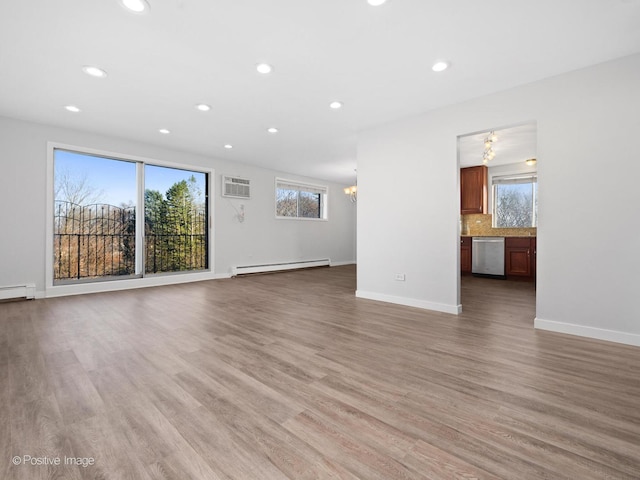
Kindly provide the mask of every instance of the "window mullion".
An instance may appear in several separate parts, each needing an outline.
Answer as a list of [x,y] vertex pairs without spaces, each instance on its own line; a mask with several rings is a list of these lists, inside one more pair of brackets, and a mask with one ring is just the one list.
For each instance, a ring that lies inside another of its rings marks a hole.
[[136,169],[137,192],[136,211],[136,232],[135,236],[136,240],[135,256],[136,268],[136,275],[144,276],[145,268],[144,262],[145,260],[145,231],[144,233],[145,221],[144,188],[145,184],[144,179],[144,164],[141,162],[136,162]]

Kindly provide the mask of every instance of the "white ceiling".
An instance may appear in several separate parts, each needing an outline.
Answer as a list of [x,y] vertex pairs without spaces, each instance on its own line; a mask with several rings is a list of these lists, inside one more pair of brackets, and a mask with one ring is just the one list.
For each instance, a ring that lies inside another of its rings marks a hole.
[[[379,7],[369,6],[365,0],[150,0],[151,10],[146,16],[126,12],[116,0],[2,0],[0,7],[0,115],[106,134],[201,154],[349,184],[355,179],[357,131],[390,121],[640,51],[640,0],[483,0],[428,1],[424,0],[391,0]],[[109,72],[106,79],[90,78],[80,70],[86,64],[99,66]],[[451,69],[435,74],[430,67],[438,58],[451,61]],[[276,69],[266,77],[255,72],[257,62],[269,62]],[[198,112],[193,106],[199,102],[212,105],[211,112]],[[72,114],[62,108],[70,103],[82,108],[82,113]],[[330,100],[344,101],[343,110],[329,110]],[[271,125],[281,129],[275,136],[265,132]],[[159,135],[158,128],[170,128],[171,135]],[[227,143],[234,145],[232,151],[222,148]]]
[[[488,166],[495,166],[519,163],[532,158],[537,158],[537,127],[534,122],[512,127],[492,130],[498,138],[491,147],[496,156],[489,162]],[[489,135],[490,131],[486,131],[459,137],[458,146],[458,151],[461,167],[477,166],[483,164],[482,160],[485,149],[485,140]]]

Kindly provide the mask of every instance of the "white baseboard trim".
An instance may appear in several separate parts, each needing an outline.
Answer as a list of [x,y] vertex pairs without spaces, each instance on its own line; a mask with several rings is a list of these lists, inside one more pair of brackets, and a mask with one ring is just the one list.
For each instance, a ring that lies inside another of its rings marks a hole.
[[536,318],[534,321],[534,327],[537,329],[567,334],[629,345],[636,346],[640,346],[640,335],[636,334],[599,328],[554,321],[547,320]]
[[356,293],[356,297],[365,299],[374,300],[390,303],[430,310],[457,315],[462,312],[462,305],[450,305],[431,302],[411,298],[395,296],[357,290]]
[[[110,290],[100,290],[95,292],[87,291],[78,292],[70,293],[56,293],[47,295],[46,291],[37,290],[35,293],[35,299],[44,299],[48,297],[66,296],[70,295],[90,293],[100,293],[106,291],[112,291]],[[130,289],[137,288],[142,288],[165,285],[167,284],[163,283],[161,284],[151,285],[147,285],[131,286],[124,288],[118,288],[114,290]],[[214,274],[214,275],[211,279],[217,280],[218,279],[227,279],[231,278],[231,275],[227,273]],[[197,280],[187,280],[186,284],[197,281],[205,281],[209,279],[199,279]],[[183,282],[176,282],[179,283],[185,283]]]
[[189,273],[162,275],[152,276],[141,278],[135,278],[123,280],[118,280],[61,285],[52,286],[47,288],[45,292],[45,297],[48,298],[75,295],[107,292],[176,284],[187,283],[210,280],[214,279],[215,275],[210,272],[201,272],[197,273]]
[[354,260],[352,261],[339,261],[341,262],[330,261],[330,266],[332,267],[350,265],[355,265],[356,263],[356,261]]

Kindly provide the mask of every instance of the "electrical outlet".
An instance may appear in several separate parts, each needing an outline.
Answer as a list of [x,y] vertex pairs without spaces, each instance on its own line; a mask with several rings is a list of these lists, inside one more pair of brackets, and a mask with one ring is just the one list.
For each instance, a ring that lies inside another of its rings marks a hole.
[[405,281],[405,274],[395,274],[395,277],[394,277],[396,281]]

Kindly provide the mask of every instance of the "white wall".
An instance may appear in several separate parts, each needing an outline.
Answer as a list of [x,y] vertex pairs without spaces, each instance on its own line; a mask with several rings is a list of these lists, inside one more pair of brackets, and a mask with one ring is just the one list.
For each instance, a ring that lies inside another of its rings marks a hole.
[[[538,127],[538,156],[539,204],[536,327],[640,345],[640,304],[635,297],[640,290],[640,255],[636,254],[640,241],[640,160],[637,153],[637,138],[640,128],[640,54],[541,81],[400,121],[360,134],[358,152],[359,201],[358,208],[358,295],[451,312],[459,309],[458,246],[459,193],[456,154],[456,136],[536,120]],[[394,281],[394,273],[406,273],[406,282]]]
[[[0,286],[7,286],[34,283],[39,296],[43,295],[45,288],[45,230],[47,176],[47,141],[164,161],[215,169],[214,188],[214,272],[219,276],[229,275],[232,266],[241,265],[330,258],[333,263],[352,263],[355,259],[355,207],[342,192],[343,185],[288,174],[166,149],[160,147],[76,131],[0,117],[0,143],[2,150],[0,161]],[[328,221],[311,221],[279,220],[275,218],[274,180],[276,176],[329,186]],[[229,174],[249,178],[252,182],[252,196],[250,200],[227,199],[220,196],[221,174]],[[245,204],[245,221],[241,223],[236,220],[234,206],[238,209],[240,204]]]

